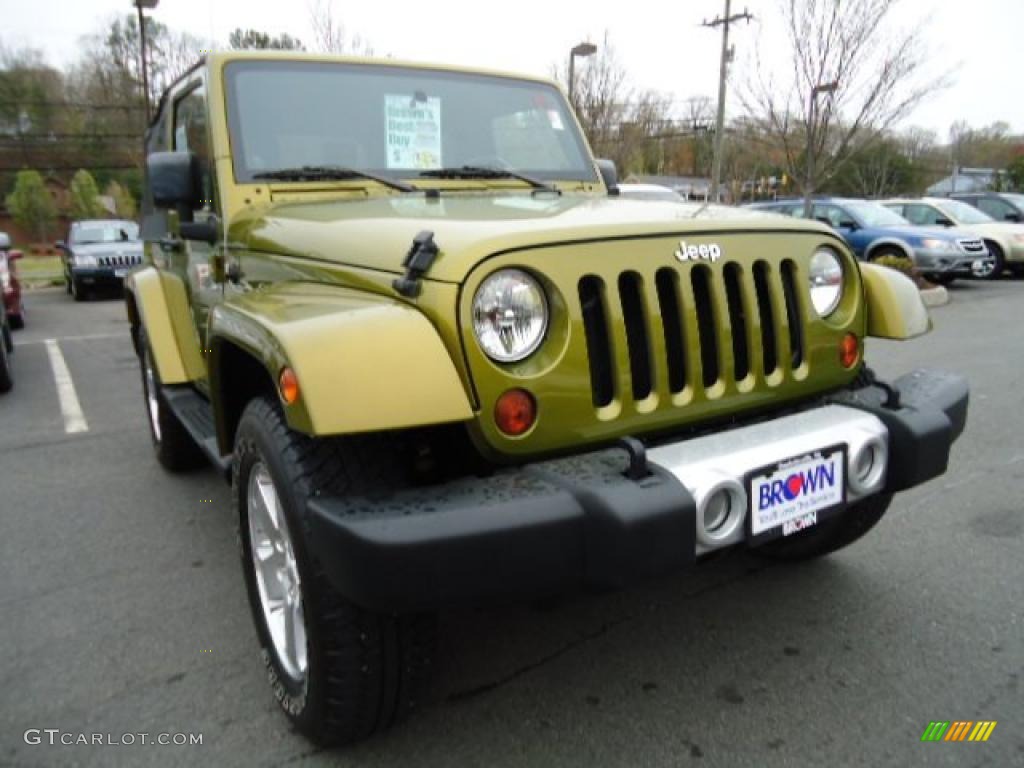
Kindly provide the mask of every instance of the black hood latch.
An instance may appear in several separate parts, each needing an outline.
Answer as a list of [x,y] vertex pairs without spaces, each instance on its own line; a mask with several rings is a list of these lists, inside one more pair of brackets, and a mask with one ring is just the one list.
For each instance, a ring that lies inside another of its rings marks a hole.
[[393,288],[401,295],[411,298],[418,296],[421,290],[421,279],[429,270],[439,253],[439,249],[433,240],[435,234],[431,231],[425,230],[420,232],[414,237],[412,246],[403,261],[402,266],[406,269],[406,273],[403,277],[395,279],[392,284]]

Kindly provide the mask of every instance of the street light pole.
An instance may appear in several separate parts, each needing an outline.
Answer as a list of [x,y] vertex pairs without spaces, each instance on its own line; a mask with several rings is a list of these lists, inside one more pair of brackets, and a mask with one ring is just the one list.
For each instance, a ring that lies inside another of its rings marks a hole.
[[592,55],[596,52],[597,48],[594,44],[585,42],[577,45],[571,49],[569,58],[568,81],[568,94],[570,103],[574,111],[576,107],[574,97],[575,76],[574,67],[574,61],[576,57],[586,57]]
[[806,167],[804,190],[804,218],[811,219],[814,173],[814,125],[816,113],[817,96],[822,93],[832,93],[838,88],[838,80],[833,82],[816,85],[811,90],[807,126]]
[[159,0],[133,0],[133,5],[137,9],[138,17],[140,41],[141,70],[146,124],[148,125],[151,113],[148,73],[148,62],[146,42],[145,19],[143,9],[156,9]]

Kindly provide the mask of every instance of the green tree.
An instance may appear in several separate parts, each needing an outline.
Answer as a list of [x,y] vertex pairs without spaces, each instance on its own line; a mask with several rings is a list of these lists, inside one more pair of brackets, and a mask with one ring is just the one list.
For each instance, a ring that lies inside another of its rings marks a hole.
[[87,170],[80,170],[75,173],[70,185],[70,214],[75,219],[88,219],[102,217],[106,212],[99,200],[99,191],[92,175]]
[[106,189],[106,194],[113,199],[115,208],[116,215],[121,218],[126,219],[135,219],[137,210],[135,201],[130,192],[116,181],[111,181]]
[[33,170],[25,170],[18,173],[13,192],[6,197],[6,205],[17,223],[35,234],[40,243],[48,241],[47,232],[54,222],[57,214],[56,204],[39,173]]
[[1019,192],[1024,192],[1024,154],[1016,157],[1006,168],[1007,180],[1012,189]]
[[300,40],[283,33],[278,36],[272,36],[267,33],[252,29],[245,29],[237,28],[229,35],[229,46],[235,50],[257,49],[262,50],[304,50],[304,46]]

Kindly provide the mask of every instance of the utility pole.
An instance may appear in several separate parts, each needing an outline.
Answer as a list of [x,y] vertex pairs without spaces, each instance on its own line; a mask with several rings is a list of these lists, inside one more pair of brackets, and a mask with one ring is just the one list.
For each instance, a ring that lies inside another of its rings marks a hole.
[[748,22],[754,18],[745,8],[742,13],[731,15],[731,0],[725,0],[725,11],[723,17],[717,17],[710,22],[706,20],[701,25],[709,28],[722,27],[722,43],[720,63],[720,76],[716,126],[714,144],[713,175],[711,185],[710,196],[715,202],[719,201],[721,178],[722,152],[724,133],[726,88],[728,72],[728,66],[732,58],[732,52],[729,47],[728,39],[730,24],[737,21],[744,20]]

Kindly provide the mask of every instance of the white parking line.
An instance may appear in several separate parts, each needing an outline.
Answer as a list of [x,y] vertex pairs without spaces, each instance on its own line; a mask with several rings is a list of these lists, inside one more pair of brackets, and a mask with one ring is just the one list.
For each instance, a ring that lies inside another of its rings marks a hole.
[[59,342],[74,341],[81,341],[118,338],[121,339],[128,339],[129,335],[127,331],[119,333],[82,335],[61,337],[54,339],[39,339],[27,341],[16,341],[14,346],[27,346],[35,344],[48,344],[51,340]]
[[68,367],[56,339],[47,339],[45,342],[56,385],[66,433],[70,434],[88,431],[88,425],[81,408]]

